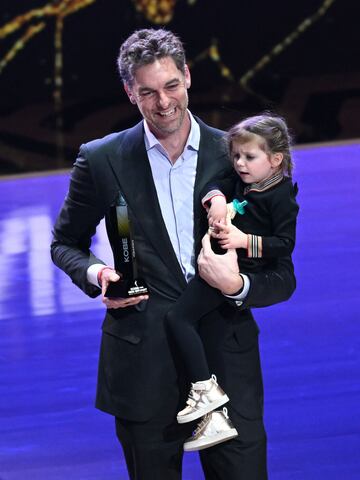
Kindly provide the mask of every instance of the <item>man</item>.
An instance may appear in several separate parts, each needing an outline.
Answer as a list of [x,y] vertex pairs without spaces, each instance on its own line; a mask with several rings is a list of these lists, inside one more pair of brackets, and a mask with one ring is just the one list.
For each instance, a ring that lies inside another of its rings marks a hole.
[[[229,411],[239,435],[236,439],[202,451],[201,460],[206,479],[249,480],[266,479],[266,438],[262,418],[262,383],[258,347],[258,329],[249,310],[249,306],[263,306],[286,300],[293,292],[295,284],[291,259],[285,258],[273,269],[257,275],[240,275],[234,250],[219,257],[212,252],[209,238],[205,236],[201,247],[201,238],[207,228],[207,220],[198,195],[205,184],[231,168],[221,142],[222,132],[206,125],[188,111],[188,95],[191,79],[181,41],[168,30],[138,30],[126,40],[121,48],[118,63],[125,90],[131,102],[137,106],[144,120],[129,129],[83,145],[73,169],[69,191],[55,226],[52,247],[52,260],[71,277],[72,281],[92,298],[102,293],[107,310],[103,325],[96,404],[98,408],[115,416],[117,435],[122,445],[131,480],[179,480],[181,476],[182,445],[194,426],[176,424],[176,415],[189,387],[183,381],[175,350],[171,348],[164,324],[165,315],[184,290],[194,274],[197,255],[200,276],[224,294],[224,304],[203,321],[202,334],[212,368],[230,398]],[[119,280],[117,273],[94,256],[90,250],[91,238],[99,221],[104,217],[108,220],[110,209],[120,194],[125,198],[133,230],[139,274],[148,284],[150,294],[134,298],[107,298],[104,293],[110,282]]]

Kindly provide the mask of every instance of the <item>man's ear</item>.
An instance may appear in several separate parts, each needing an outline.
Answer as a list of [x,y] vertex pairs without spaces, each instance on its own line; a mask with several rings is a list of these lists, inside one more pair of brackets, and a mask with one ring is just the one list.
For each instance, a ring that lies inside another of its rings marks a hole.
[[279,152],[277,152],[271,155],[271,165],[275,168],[280,166],[283,160],[283,154]]
[[128,96],[129,99],[132,104],[136,104],[136,100],[132,92],[130,87],[125,83],[124,82],[124,87],[125,91]]
[[187,64],[185,64],[185,69],[184,74],[185,72],[185,86],[188,90],[190,88],[191,84],[191,76],[190,71]]

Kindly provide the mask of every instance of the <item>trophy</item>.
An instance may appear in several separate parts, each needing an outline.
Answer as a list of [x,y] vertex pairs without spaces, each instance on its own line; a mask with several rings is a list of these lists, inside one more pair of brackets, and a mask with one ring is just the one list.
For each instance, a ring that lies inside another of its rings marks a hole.
[[111,206],[109,214],[107,218],[108,223],[110,240],[114,254],[114,264],[116,272],[120,275],[120,280],[116,282],[110,282],[106,291],[105,296],[110,298],[115,297],[127,298],[128,297],[134,297],[148,293],[148,289],[143,279],[137,277],[137,266],[134,241],[132,237],[131,225],[128,214],[128,210],[126,201],[120,192],[115,205]]

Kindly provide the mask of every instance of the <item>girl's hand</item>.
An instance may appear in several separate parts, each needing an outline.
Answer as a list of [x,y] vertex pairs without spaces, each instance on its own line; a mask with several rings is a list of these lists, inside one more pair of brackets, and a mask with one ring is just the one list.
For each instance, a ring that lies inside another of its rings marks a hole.
[[218,242],[224,250],[225,249],[243,248],[247,249],[248,245],[248,238],[246,234],[236,227],[229,222],[224,223],[220,222],[215,222],[214,226],[216,231],[212,235],[213,237],[218,239]]

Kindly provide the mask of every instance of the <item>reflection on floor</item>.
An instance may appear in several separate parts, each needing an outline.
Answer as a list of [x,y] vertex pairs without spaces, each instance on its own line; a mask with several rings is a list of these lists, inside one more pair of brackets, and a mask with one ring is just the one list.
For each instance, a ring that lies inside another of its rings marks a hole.
[[[269,467],[271,480],[354,480],[359,478],[360,414],[360,326],[358,319],[360,304],[358,275],[360,224],[360,144],[311,148],[295,151],[296,166],[295,177],[299,185],[300,212],[297,245],[294,257],[298,281],[297,290],[290,302],[255,312],[261,331],[261,344],[266,398],[265,415],[269,440]],[[99,300],[90,300],[74,287],[68,278],[51,264],[49,251],[52,224],[66,192],[68,175],[60,175],[0,181],[0,480],[95,480],[127,479],[124,461],[114,435],[112,418],[93,408],[98,350],[103,309]],[[199,480],[203,479],[197,454],[185,454],[184,480]],[[93,249],[105,260],[111,261],[102,225],[94,241]]]

